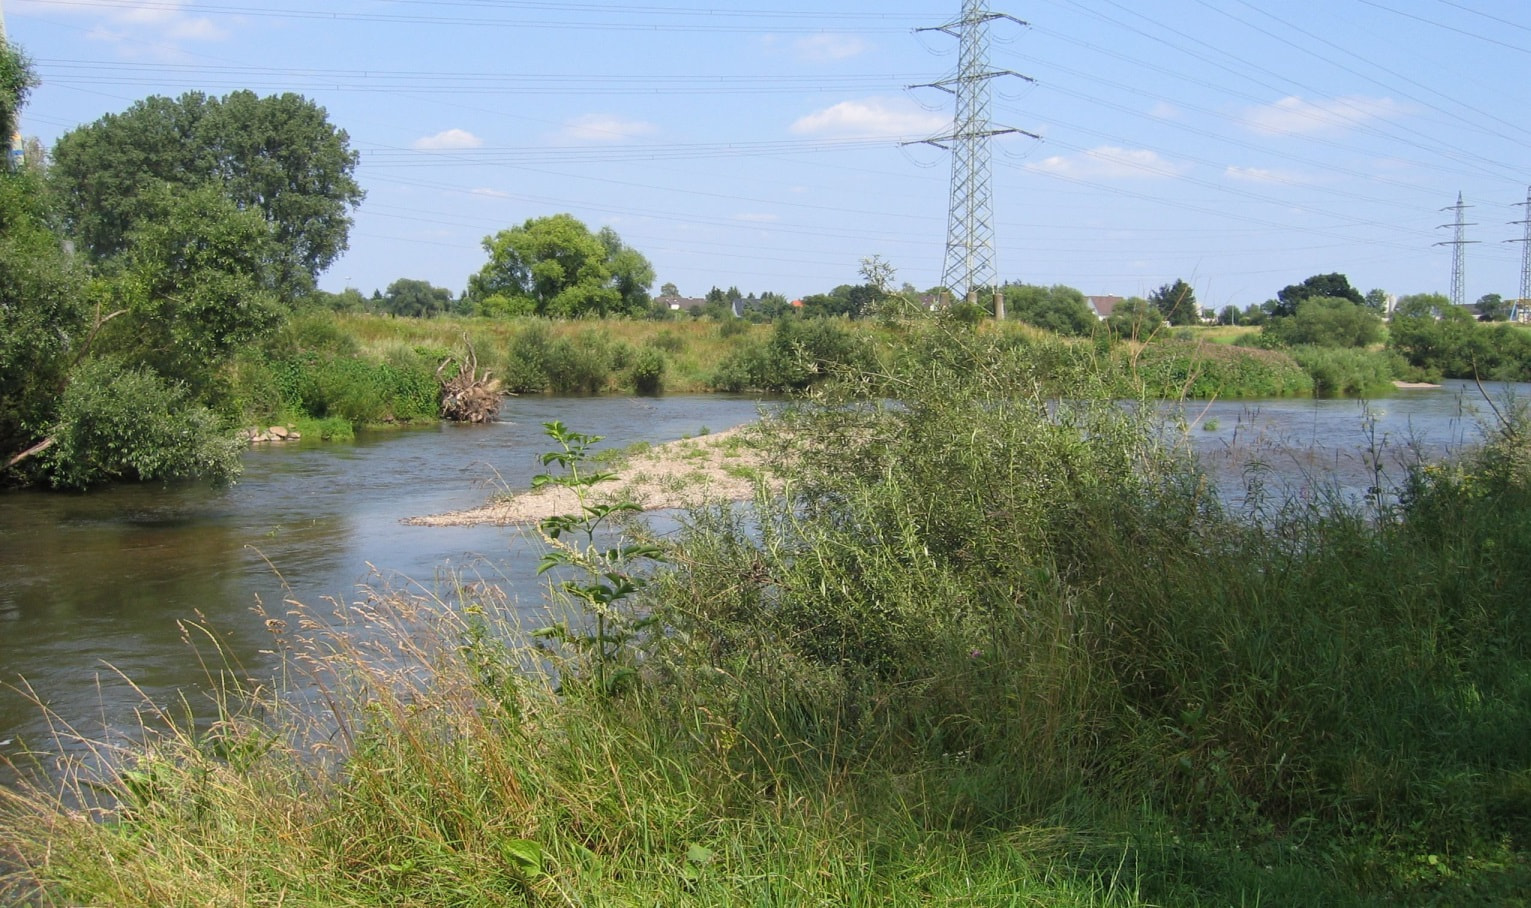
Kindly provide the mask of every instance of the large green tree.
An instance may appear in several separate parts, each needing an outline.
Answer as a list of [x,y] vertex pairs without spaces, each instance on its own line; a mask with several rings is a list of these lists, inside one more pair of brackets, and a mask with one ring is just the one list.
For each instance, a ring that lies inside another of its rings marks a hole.
[[649,306],[648,289],[654,281],[654,270],[643,255],[622,243],[615,231],[608,227],[595,234],[569,213],[535,218],[486,238],[482,244],[490,259],[470,280],[468,293],[480,311],[522,313],[561,318],[615,315],[643,315]]
[[271,289],[292,300],[312,290],[316,278],[347,248],[351,212],[365,195],[352,177],[360,156],[349,148],[348,134],[330,124],[325,109],[294,93],[263,97],[242,90],[218,99],[193,91],[178,98],[151,97],[63,136],[54,148],[50,180],[62,200],[66,229],[94,263],[112,262],[128,250],[135,230],[158,214],[156,193],[168,186],[174,193],[215,186],[234,206],[261,213],[278,242],[271,247],[272,261],[262,276]]
[[1171,284],[1162,285],[1150,294],[1148,301],[1156,309],[1173,325],[1179,326],[1199,324],[1201,316],[1200,305],[1195,296],[1193,288],[1182,279],[1177,279]]
[[1088,335],[1098,326],[1099,321],[1089,308],[1080,290],[1064,285],[1045,286],[1025,284],[1006,284],[1002,289],[1008,317],[1063,335],[1072,336]]
[[30,91],[36,85],[36,79],[29,60],[23,53],[0,36],[0,138],[9,141],[16,129],[18,115]]
[[1338,272],[1311,276],[1299,284],[1289,285],[1278,292],[1276,304],[1271,311],[1273,317],[1287,317],[1295,314],[1300,303],[1313,297],[1324,297],[1344,299],[1361,306],[1366,305],[1366,298],[1350,284],[1346,276]]
[[453,306],[452,292],[446,288],[437,287],[424,280],[401,278],[391,283],[384,293],[381,303],[382,310],[394,315],[413,317],[426,317],[449,312]]
[[1277,344],[1287,346],[1366,347],[1382,339],[1382,324],[1380,316],[1365,304],[1359,305],[1347,299],[1328,297],[1311,297],[1298,304],[1295,315],[1273,319],[1265,328],[1265,336]]

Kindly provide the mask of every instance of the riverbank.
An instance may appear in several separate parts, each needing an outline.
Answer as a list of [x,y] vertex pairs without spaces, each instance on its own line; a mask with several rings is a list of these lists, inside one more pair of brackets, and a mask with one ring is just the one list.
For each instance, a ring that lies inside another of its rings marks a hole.
[[[673,441],[627,456],[615,469],[613,479],[595,487],[593,502],[630,501],[644,510],[695,508],[711,503],[745,500],[753,496],[761,482],[771,482],[753,427],[745,426],[707,435]],[[404,524],[419,526],[503,526],[532,524],[552,516],[577,512],[580,505],[573,489],[552,485],[499,495],[481,507],[405,519]]]

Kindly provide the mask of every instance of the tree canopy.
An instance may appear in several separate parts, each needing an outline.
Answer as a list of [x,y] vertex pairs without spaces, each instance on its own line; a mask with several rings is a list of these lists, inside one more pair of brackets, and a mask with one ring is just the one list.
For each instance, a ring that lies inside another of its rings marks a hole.
[[482,244],[490,259],[470,280],[468,294],[484,314],[524,314],[568,318],[584,316],[643,315],[649,307],[648,290],[656,275],[645,256],[624,244],[609,226],[594,234],[573,215],[565,213],[529,219],[521,225],[485,238]]
[[1177,279],[1171,284],[1163,285],[1151,293],[1147,300],[1173,325],[1178,326],[1199,324],[1201,316],[1200,305],[1195,296],[1193,288],[1182,279]]
[[1366,298],[1350,284],[1346,276],[1338,272],[1311,276],[1299,284],[1289,285],[1278,292],[1276,304],[1270,313],[1274,317],[1288,317],[1296,314],[1299,304],[1305,300],[1316,297],[1324,297],[1345,299],[1359,306],[1366,306]]
[[1382,322],[1377,312],[1364,304],[1357,304],[1348,299],[1318,296],[1306,299],[1299,303],[1293,316],[1272,319],[1265,329],[1265,335],[1275,343],[1288,346],[1365,347],[1382,339]]
[[268,287],[290,300],[311,291],[317,277],[346,249],[352,211],[365,195],[352,177],[360,156],[349,148],[347,134],[329,124],[325,110],[299,95],[289,93],[261,98],[246,90],[216,98],[192,91],[176,99],[154,96],[64,135],[55,146],[49,177],[62,202],[65,227],[82,251],[97,263],[116,261],[129,247],[136,229],[160,214],[155,193],[215,187],[237,208],[261,213],[277,241],[268,248],[271,260],[261,277]]
[[425,317],[450,311],[453,306],[452,292],[448,289],[434,286],[423,280],[401,278],[391,283],[384,293],[381,303],[382,310],[398,316]]
[[1001,288],[1004,295],[1005,307],[1009,317],[1065,336],[1081,336],[1090,334],[1100,322],[1091,311],[1080,290],[1064,285],[1045,286],[1025,284],[1007,284]]

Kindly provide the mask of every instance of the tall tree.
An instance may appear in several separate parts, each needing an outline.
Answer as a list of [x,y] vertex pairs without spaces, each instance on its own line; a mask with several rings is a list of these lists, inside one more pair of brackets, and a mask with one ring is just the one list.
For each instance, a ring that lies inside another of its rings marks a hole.
[[436,287],[423,280],[401,278],[390,284],[383,296],[381,305],[384,311],[398,316],[423,317],[445,313],[451,309],[453,303],[451,291],[445,288]]
[[32,88],[36,86],[36,79],[29,58],[0,35],[0,137],[8,141],[15,131],[19,112]]
[[526,220],[521,226],[504,230],[482,241],[490,260],[469,280],[469,295],[481,308],[492,299],[505,300],[505,310],[561,318],[614,315],[641,315],[648,308],[648,289],[654,279],[653,268],[641,254],[622,243],[614,230],[607,228],[593,235],[583,223],[567,213]]
[[1065,285],[1044,286],[1025,284],[1006,284],[1002,289],[1008,314],[1012,318],[1065,336],[1081,336],[1090,334],[1098,324],[1098,319],[1090,310],[1081,291]]
[[215,186],[238,208],[260,212],[278,240],[265,278],[270,288],[291,301],[311,290],[317,277],[346,249],[352,211],[365,195],[352,177],[360,156],[349,148],[348,135],[330,124],[324,109],[293,93],[262,98],[242,90],[220,99],[192,91],[176,99],[154,96],[64,135],[54,148],[50,179],[63,201],[66,227],[81,249],[96,262],[115,261],[127,248],[134,230],[155,213],[154,191],[167,186],[180,193],[204,186]]
[[1316,297],[1324,297],[1345,299],[1359,306],[1367,305],[1365,297],[1351,285],[1345,275],[1337,273],[1310,276],[1300,284],[1289,285],[1278,292],[1276,305],[1271,312],[1273,317],[1287,317],[1295,315],[1299,304],[1308,299]]
[[1151,293],[1147,300],[1173,325],[1180,326],[1200,323],[1201,312],[1192,287],[1180,278],[1169,284],[1163,285]]

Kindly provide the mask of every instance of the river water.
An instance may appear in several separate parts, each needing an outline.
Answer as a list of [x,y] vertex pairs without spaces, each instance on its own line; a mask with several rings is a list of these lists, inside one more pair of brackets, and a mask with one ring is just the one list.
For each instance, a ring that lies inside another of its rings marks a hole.
[[[495,425],[472,427],[446,425],[366,435],[353,442],[254,448],[246,456],[242,480],[222,490],[195,485],[122,486],[80,495],[25,491],[0,496],[0,755],[69,749],[69,742],[56,740],[42,711],[17,689],[28,686],[59,720],[89,738],[110,738],[132,733],[145,695],[161,703],[199,687],[206,675],[182,635],[182,622],[202,617],[222,635],[230,654],[254,676],[271,669],[270,639],[254,606],[263,602],[279,613],[284,597],[318,607],[327,596],[350,602],[362,584],[429,585],[455,571],[507,584],[528,610],[540,608],[541,583],[534,577],[539,550],[523,531],[504,528],[436,528],[404,525],[403,518],[475,506],[498,490],[526,488],[541,468],[536,456],[550,448],[540,423],[558,418],[572,430],[606,436],[602,446],[664,441],[728,428],[755,419],[761,404],[743,397],[709,395],[654,398],[511,398]],[[1476,386],[1455,382],[1440,390],[1407,391],[1379,401],[1299,400],[1220,402],[1185,409],[1189,439],[1231,500],[1239,501],[1251,475],[1293,493],[1330,481],[1359,496],[1373,481],[1371,451],[1381,445],[1396,479],[1412,445],[1434,459],[1476,441],[1487,408]],[[1531,386],[1493,386],[1492,396],[1531,395]]]

